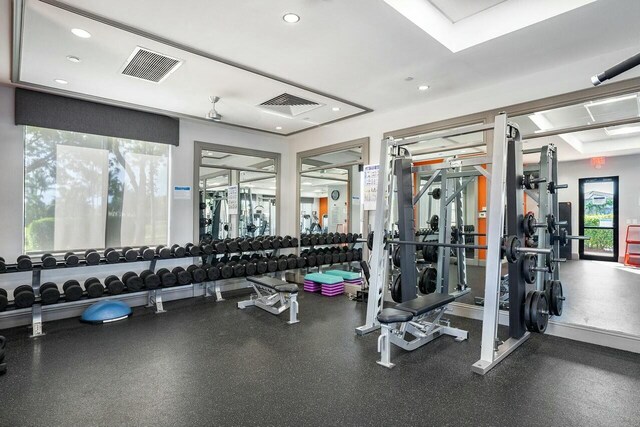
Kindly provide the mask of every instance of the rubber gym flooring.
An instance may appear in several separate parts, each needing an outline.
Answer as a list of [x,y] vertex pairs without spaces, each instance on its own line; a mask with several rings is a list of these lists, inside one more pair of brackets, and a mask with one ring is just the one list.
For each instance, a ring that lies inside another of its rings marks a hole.
[[[582,260],[572,260],[560,265],[561,271],[560,275],[566,300],[562,317],[556,320],[565,323],[580,325],[626,333],[636,335],[640,334],[640,312],[637,308],[640,298],[640,269],[627,267],[620,263]],[[467,281],[472,288],[472,292],[462,297],[457,301],[469,304],[474,304],[474,296],[484,296],[485,267],[467,266]],[[457,279],[456,269],[452,267],[450,275],[450,289],[454,289]],[[503,264],[503,274],[507,273],[506,264]]]
[[618,351],[549,336],[534,336],[484,377],[471,373],[470,366],[479,358],[481,322],[451,317],[453,325],[470,330],[470,340],[459,343],[445,336],[411,353],[394,348],[391,360],[398,364],[392,371],[375,364],[378,332],[359,338],[353,330],[363,322],[366,305],[343,298],[300,293],[300,324],[292,325],[258,308],[235,309],[237,297],[221,302],[196,298],[166,303],[167,313],[159,315],[138,307],[131,319],[110,325],[92,326],[70,319],[45,324],[46,336],[31,340],[25,327],[2,331],[8,339],[8,373],[0,378],[0,426],[107,426],[292,425],[366,425],[537,426],[544,425],[577,426],[637,426],[640,414],[640,355]]

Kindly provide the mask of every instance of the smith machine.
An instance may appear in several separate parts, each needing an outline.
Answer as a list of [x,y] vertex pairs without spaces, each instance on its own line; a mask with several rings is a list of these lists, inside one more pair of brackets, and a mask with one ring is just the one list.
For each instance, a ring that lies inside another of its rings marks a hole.
[[[564,187],[557,184],[557,166],[546,167],[542,162],[537,170],[523,171],[523,148],[518,126],[508,123],[506,114],[496,115],[494,123],[469,126],[453,131],[439,132],[426,137],[415,137],[398,140],[390,138],[382,140],[374,232],[367,240],[372,244],[370,265],[371,271],[366,323],[355,330],[360,336],[382,327],[377,349],[381,354],[380,364],[387,367],[395,366],[390,362],[390,343],[408,350],[413,350],[442,335],[452,335],[458,340],[466,340],[467,332],[453,328],[442,317],[449,304],[468,292],[463,262],[465,249],[483,249],[487,250],[481,359],[471,367],[474,372],[484,374],[524,342],[531,332],[544,333],[550,315],[561,314],[549,308],[554,304],[562,306],[562,292],[551,293],[550,284],[559,279],[554,265],[562,260],[555,258],[561,242],[579,236],[567,236],[557,221],[557,198],[554,191]],[[482,174],[489,182],[488,196],[486,245],[451,243],[452,203],[455,203],[456,230],[464,236],[461,203],[461,193],[468,184]],[[440,181],[441,205],[437,241],[415,241],[414,206],[434,182]],[[419,296],[416,248],[436,247],[438,251],[436,292]],[[503,257],[508,261],[509,337],[503,342],[497,336],[502,264]],[[432,140],[480,132],[493,131],[493,142],[461,143],[451,147],[417,148],[410,146]],[[453,156],[438,164],[413,166],[412,156],[479,147],[486,146],[486,152],[473,157],[457,158]],[[532,214],[524,214],[524,189],[537,197],[544,223],[539,223]],[[449,292],[449,272],[451,249],[457,250],[458,260],[458,282],[453,292]],[[393,282],[400,303],[393,308],[383,309],[386,288]],[[413,173],[427,174],[429,178],[424,187],[414,189]],[[392,280],[390,266],[391,253],[401,272]],[[536,286],[527,288],[534,271]],[[525,245],[532,232],[537,232],[538,243],[533,238]],[[397,219],[391,210],[397,204]],[[547,199],[546,206],[540,199]]]

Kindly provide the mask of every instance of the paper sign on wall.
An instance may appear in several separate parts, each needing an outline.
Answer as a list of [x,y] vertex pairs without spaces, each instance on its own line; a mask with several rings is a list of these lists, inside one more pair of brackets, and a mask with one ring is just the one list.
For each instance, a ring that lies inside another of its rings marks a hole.
[[192,193],[191,186],[175,186],[174,189],[173,194],[173,198],[176,200],[190,200],[192,197]]
[[238,215],[238,185],[234,185],[227,188],[227,193],[228,213],[231,215]]
[[364,191],[363,210],[375,210],[376,208],[377,191],[378,183],[379,165],[364,165],[364,177],[363,182]]

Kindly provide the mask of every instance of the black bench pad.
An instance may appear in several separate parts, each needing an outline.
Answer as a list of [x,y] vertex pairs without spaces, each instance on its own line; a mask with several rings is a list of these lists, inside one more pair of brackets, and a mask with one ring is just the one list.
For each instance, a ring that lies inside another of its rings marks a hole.
[[420,296],[412,300],[404,302],[396,306],[395,309],[406,311],[416,316],[424,314],[453,302],[455,298],[449,294],[434,293],[423,296]]
[[256,284],[267,287],[279,292],[298,293],[298,286],[295,284],[291,284],[279,279],[273,277],[267,276],[254,276],[250,277],[247,277],[247,280]]
[[383,324],[393,323],[400,322],[408,322],[413,318],[413,314],[407,311],[403,311],[392,308],[384,308],[377,317],[378,321]]

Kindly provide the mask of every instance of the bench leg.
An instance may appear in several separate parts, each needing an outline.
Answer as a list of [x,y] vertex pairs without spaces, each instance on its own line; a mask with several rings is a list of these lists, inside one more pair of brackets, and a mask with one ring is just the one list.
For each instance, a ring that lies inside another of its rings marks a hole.
[[290,305],[289,309],[290,315],[289,321],[286,323],[290,324],[294,324],[300,322],[297,318],[298,310],[298,306],[297,295],[295,294],[290,294]]
[[377,363],[388,368],[392,368],[396,365],[390,362],[390,347],[391,345],[390,340],[391,326],[388,324],[381,324],[381,334],[378,339],[378,351],[381,357]]

